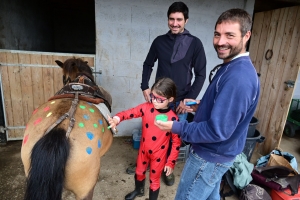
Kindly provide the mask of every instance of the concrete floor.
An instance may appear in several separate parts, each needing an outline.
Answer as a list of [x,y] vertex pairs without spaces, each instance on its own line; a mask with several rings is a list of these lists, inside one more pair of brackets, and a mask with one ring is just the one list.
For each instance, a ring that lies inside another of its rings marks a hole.
[[[115,137],[111,148],[102,159],[101,164],[101,171],[98,182],[95,188],[93,200],[119,200],[124,199],[124,196],[134,188],[134,180],[132,175],[128,175],[125,171],[127,167],[135,162],[135,158],[137,154],[137,150],[133,149],[131,139],[127,137]],[[25,180],[22,163],[20,157],[21,141],[17,141],[13,142],[9,142],[4,146],[0,146],[0,200],[19,200],[23,199]],[[182,161],[176,165],[174,172],[176,178],[174,186],[166,186],[162,180],[159,198],[161,200],[173,200],[176,193],[176,190],[184,163]],[[297,159],[299,167],[300,155],[300,148],[299,144],[300,136],[300,130],[294,139],[283,136],[281,143],[282,150],[292,153]],[[63,194],[63,200],[75,200],[74,196],[71,192],[65,191]],[[252,156],[251,162],[255,164],[260,155],[255,152]],[[136,200],[145,200],[148,196],[148,188],[144,197],[137,197]],[[227,198],[225,200],[239,200],[235,195]],[[148,181],[146,181],[146,188],[150,187]]]

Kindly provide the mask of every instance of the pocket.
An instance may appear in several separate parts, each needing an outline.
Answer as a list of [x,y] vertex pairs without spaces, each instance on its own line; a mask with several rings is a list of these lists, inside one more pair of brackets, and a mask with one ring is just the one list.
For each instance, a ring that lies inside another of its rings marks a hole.
[[216,183],[220,182],[220,181],[222,177],[229,169],[232,166],[233,162],[227,162],[225,163],[208,163],[208,164],[205,171],[207,171],[202,174],[203,179],[208,181],[206,182],[213,187],[214,187]]

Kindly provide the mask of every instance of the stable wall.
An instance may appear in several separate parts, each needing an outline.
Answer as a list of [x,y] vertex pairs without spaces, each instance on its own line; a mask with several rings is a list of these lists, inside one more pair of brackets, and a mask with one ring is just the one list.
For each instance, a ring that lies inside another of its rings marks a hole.
[[[167,25],[167,11],[169,7],[174,1],[166,0],[147,1],[133,0],[95,0],[96,29],[96,67],[102,70],[102,74],[97,76],[96,80],[102,86],[111,92],[113,100],[112,115],[118,112],[135,106],[145,101],[140,88],[143,63],[152,42],[158,35],[165,34],[169,29]],[[200,38],[204,46],[207,58],[207,78],[198,99],[201,99],[208,85],[208,74],[213,67],[222,62],[217,56],[212,44],[213,35],[215,22],[221,13],[231,8],[245,8],[251,15],[253,12],[254,4],[254,0],[243,1],[237,0],[186,0],[185,2],[189,8],[189,20],[185,28],[192,34]],[[131,135],[132,129],[141,127],[141,119],[135,119],[123,122],[118,127],[119,131],[118,136]],[[149,86],[153,84],[156,68],[155,66]]]

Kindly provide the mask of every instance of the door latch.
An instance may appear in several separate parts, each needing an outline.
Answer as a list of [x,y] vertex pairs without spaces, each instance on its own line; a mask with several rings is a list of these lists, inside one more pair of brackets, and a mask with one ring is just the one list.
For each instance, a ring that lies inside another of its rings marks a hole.
[[295,82],[296,81],[288,80],[284,82],[286,85],[285,90],[288,90],[290,88],[294,88]]

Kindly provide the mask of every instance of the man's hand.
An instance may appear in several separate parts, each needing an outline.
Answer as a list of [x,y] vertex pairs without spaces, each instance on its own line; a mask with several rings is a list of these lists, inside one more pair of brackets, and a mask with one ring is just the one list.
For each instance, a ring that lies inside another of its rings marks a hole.
[[147,89],[143,91],[143,93],[144,97],[147,102],[151,102],[150,96],[151,90],[149,89]]
[[187,113],[188,111],[186,107],[186,106],[183,101],[180,101],[179,105],[176,107],[176,113],[178,114]]
[[[188,112],[196,112],[196,110],[197,110],[200,103],[200,100],[188,99],[184,99],[183,102],[184,106],[185,105],[187,113]],[[188,102],[196,102],[196,104],[194,105],[186,106],[187,101]]]
[[168,121],[164,122],[159,120],[155,120],[154,123],[157,127],[164,131],[170,131],[172,129],[173,121]]

